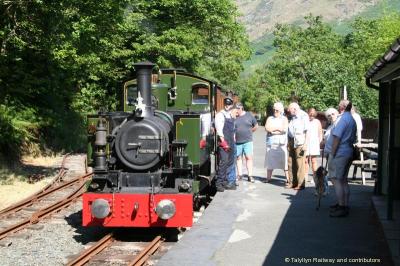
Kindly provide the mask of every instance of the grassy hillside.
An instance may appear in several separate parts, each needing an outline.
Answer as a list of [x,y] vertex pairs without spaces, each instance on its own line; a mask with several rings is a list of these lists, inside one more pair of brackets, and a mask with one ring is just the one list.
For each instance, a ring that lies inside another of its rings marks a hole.
[[[350,30],[350,25],[354,20],[356,16],[360,16],[366,18],[375,18],[380,16],[386,12],[396,11],[400,11],[400,0],[382,0],[376,4],[367,7],[360,13],[350,17],[346,19],[339,19],[328,22],[333,25],[336,32],[340,34],[347,34]],[[243,75],[247,75],[251,73],[258,67],[262,65],[269,60],[273,55],[275,50],[273,46],[273,36],[272,31],[263,34],[260,38],[256,39],[251,42],[251,46],[253,51],[252,55],[250,59],[244,63],[244,71]],[[298,19],[290,23],[302,24],[305,21]],[[317,15],[317,13],[313,13],[313,15]],[[293,19],[297,16],[293,15]]]

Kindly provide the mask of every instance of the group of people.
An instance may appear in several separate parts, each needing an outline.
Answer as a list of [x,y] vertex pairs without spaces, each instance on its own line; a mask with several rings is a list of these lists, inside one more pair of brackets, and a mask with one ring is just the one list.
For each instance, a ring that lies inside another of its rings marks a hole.
[[[274,168],[284,170],[286,181],[286,188],[298,190],[303,190],[308,179],[308,172],[311,165],[314,179],[318,167],[317,158],[320,154],[321,146],[323,160],[325,159],[328,174],[333,185],[337,199],[337,203],[331,206],[330,217],[343,217],[349,214],[349,197],[350,193],[347,178],[348,172],[352,162],[354,144],[361,141],[361,134],[362,126],[360,117],[355,112],[350,101],[342,100],[339,104],[338,109],[328,108],[325,113],[329,125],[324,133],[320,121],[316,118],[317,114],[315,108],[310,108],[307,113],[301,109],[297,102],[290,103],[285,114],[285,108],[281,102],[276,102],[273,106],[273,115],[267,118],[265,125],[266,135],[266,144],[265,167],[267,171],[265,182],[271,182]],[[248,180],[254,183],[253,170],[253,143],[252,134],[258,127],[257,121],[250,112],[246,112],[241,103],[234,104],[231,98],[224,98],[224,109],[215,116],[215,128],[218,140],[219,165],[216,178],[216,185],[217,191],[221,192],[227,189],[236,189],[237,181],[242,178],[242,158],[245,158],[248,174]],[[324,194],[328,193],[328,176],[324,177]]]
[[240,102],[235,104],[231,98],[224,98],[224,107],[215,117],[215,128],[217,136],[219,140],[218,145],[218,170],[216,178],[216,185],[217,191],[222,192],[226,189],[232,190],[236,189],[237,184],[237,180],[243,178],[242,165],[242,157],[244,157],[246,161],[246,165],[248,173],[248,179],[250,182],[254,182],[253,173],[253,132],[257,129],[258,125],[257,121],[251,113],[245,111],[243,106]]
[[[361,120],[352,107],[351,101],[343,100],[339,102],[338,111],[334,108],[329,108],[325,113],[329,126],[323,134],[321,123],[316,117],[317,113],[314,108],[310,108],[307,113],[301,109],[297,102],[293,102],[288,107],[288,116],[285,115],[283,104],[279,102],[275,103],[273,107],[274,115],[269,117],[266,122],[265,127],[267,134],[267,148],[265,160],[265,166],[267,169],[267,183],[271,180],[273,169],[283,169],[286,177],[286,188],[292,188],[296,190],[301,190],[305,188],[305,183],[308,178],[309,165],[311,164],[314,180],[318,168],[317,157],[320,156],[320,147],[323,146],[322,157],[327,162],[328,174],[333,184],[337,199],[337,203],[331,206],[330,217],[343,217],[348,215],[349,211],[348,205],[350,192],[347,178],[349,169],[351,165],[353,156],[353,145],[361,141],[361,133],[362,127]],[[324,176],[324,194],[328,194],[328,176]]]

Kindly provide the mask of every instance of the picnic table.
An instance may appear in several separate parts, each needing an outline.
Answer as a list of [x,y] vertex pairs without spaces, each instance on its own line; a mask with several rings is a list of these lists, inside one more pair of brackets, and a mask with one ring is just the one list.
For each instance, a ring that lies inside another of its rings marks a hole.
[[356,147],[359,149],[360,153],[360,160],[355,160],[351,163],[354,167],[353,174],[353,179],[355,179],[357,171],[357,168],[360,168],[361,172],[362,182],[363,185],[365,185],[365,173],[370,172],[374,177],[376,174],[378,154],[377,152],[378,144],[374,143],[372,139],[362,139],[361,144],[357,144]]

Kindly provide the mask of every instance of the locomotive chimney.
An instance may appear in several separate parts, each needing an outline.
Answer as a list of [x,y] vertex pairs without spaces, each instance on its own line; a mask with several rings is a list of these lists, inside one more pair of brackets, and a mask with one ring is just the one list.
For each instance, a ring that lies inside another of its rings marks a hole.
[[[154,68],[155,64],[148,61],[144,61],[146,62],[141,62],[134,64],[134,67],[136,71],[137,79],[137,84],[138,92],[140,92],[140,97],[143,98],[143,104],[146,106],[141,110],[137,110],[142,113],[137,115],[143,117],[153,116],[153,113],[151,101],[151,95],[152,69]],[[139,109],[141,109],[140,106]]]

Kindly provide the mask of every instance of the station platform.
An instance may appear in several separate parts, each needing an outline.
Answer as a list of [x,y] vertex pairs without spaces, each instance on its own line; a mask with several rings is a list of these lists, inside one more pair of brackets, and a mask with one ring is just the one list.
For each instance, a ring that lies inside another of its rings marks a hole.
[[331,185],[329,195],[322,199],[320,209],[316,210],[317,199],[314,195],[314,186],[307,182],[306,189],[299,191],[284,188],[285,183],[283,171],[275,170],[272,183],[262,183],[265,173],[264,169],[265,137],[264,128],[259,128],[254,135],[254,174],[257,178],[255,183],[241,181],[238,189],[217,193],[209,207],[205,211],[196,224],[158,261],[157,265],[286,265],[294,264],[323,265],[330,263],[338,265],[394,265],[382,228],[378,222],[377,215],[372,206],[373,182],[367,179],[367,185],[362,185],[360,179],[353,182],[350,178],[350,213],[348,217],[340,218],[329,218],[329,205],[335,203],[334,191]]

